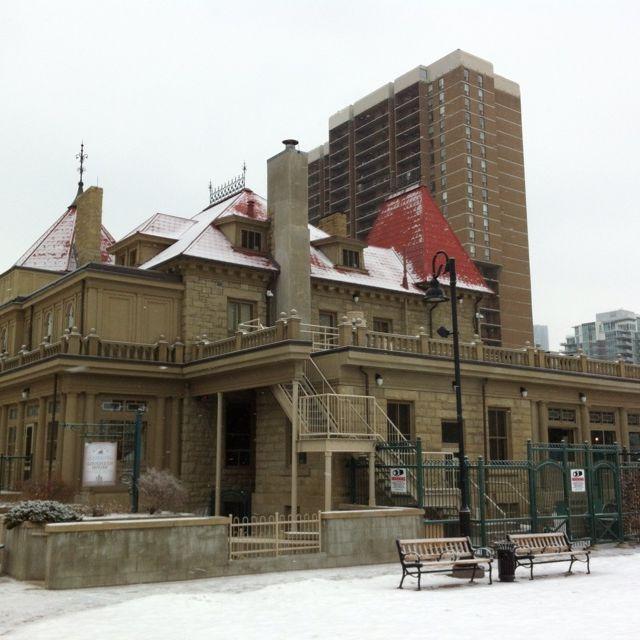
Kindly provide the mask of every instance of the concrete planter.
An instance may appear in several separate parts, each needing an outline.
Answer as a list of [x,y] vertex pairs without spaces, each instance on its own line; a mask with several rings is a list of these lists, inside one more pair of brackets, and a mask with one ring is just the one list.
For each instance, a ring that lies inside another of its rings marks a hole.
[[44,524],[24,522],[19,526],[5,531],[4,572],[9,575],[19,580],[45,581],[46,565],[47,537]]

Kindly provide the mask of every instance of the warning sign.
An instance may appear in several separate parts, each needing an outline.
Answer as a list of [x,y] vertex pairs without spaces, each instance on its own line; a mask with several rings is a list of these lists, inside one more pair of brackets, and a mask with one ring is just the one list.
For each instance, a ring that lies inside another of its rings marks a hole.
[[407,494],[407,474],[405,468],[390,468],[390,474],[391,494]]
[[586,478],[584,469],[571,469],[571,488],[572,492],[586,492]]

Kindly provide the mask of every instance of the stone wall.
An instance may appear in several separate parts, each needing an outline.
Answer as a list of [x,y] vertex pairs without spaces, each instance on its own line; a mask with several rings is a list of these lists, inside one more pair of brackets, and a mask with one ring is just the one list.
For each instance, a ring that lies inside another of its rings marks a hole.
[[[376,509],[368,510],[326,512],[322,514],[321,529],[322,552],[288,556],[229,560],[228,533],[228,518],[159,518],[91,521],[42,525],[24,524],[13,530],[7,540],[8,564],[7,573],[18,580],[43,580],[47,589],[61,589],[183,580],[220,576],[386,563],[396,561],[395,539],[422,537],[422,512],[417,509]],[[37,544],[28,543],[30,536]]]

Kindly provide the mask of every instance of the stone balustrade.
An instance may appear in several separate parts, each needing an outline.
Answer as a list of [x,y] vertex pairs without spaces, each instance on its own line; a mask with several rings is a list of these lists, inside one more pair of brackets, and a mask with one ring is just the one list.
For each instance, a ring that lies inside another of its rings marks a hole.
[[[323,350],[353,346],[399,354],[416,354],[451,359],[453,355],[452,340],[429,337],[422,328],[417,335],[404,335],[371,331],[361,322],[352,322],[344,318],[337,328],[317,339],[318,327],[304,325],[294,309],[290,314],[282,314],[274,326],[266,327],[257,324],[255,329],[245,325],[231,337],[211,342],[206,335],[200,336],[188,347],[178,338],[170,344],[162,335],[155,343],[145,344],[101,339],[93,329],[83,338],[75,327],[66,331],[61,340],[53,343],[45,341],[36,348],[28,351],[24,345],[17,355],[0,354],[0,374],[61,354],[65,354],[136,362],[184,364],[293,340],[309,342],[314,350]],[[526,367],[591,375],[640,380],[640,365],[619,361],[592,360],[582,353],[575,356],[545,352],[528,345],[520,349],[487,346],[478,340],[459,344],[462,361]]]

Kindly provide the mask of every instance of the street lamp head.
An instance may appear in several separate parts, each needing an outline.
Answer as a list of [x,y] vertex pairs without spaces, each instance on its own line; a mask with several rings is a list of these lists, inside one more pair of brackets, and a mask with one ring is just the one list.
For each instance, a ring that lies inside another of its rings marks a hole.
[[449,299],[445,294],[438,281],[434,278],[429,284],[425,292],[425,301],[433,303],[438,303],[445,302]]
[[452,332],[445,327],[443,326],[442,326],[437,329],[437,333],[440,337],[445,339],[449,337],[450,336]]

